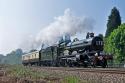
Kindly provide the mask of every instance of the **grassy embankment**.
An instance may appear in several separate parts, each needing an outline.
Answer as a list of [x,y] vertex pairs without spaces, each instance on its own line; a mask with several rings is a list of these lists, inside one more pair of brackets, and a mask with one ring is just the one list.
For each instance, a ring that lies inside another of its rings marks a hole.
[[7,68],[7,70],[8,76],[13,77],[15,77],[19,79],[24,79],[30,82],[33,81],[31,82],[35,83],[39,81],[42,83],[42,82],[45,83],[88,83],[88,82],[84,80],[80,80],[79,78],[75,76],[71,76],[67,75],[63,76],[60,74],[61,75],[57,74],[48,72],[42,71],[33,70],[33,69],[29,67],[19,66],[11,66]]

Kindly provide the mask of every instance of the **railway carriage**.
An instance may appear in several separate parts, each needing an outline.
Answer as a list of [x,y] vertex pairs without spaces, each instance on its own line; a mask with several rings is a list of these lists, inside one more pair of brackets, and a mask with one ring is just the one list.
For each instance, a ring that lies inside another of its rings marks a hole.
[[39,64],[39,60],[40,54],[39,56],[39,51],[36,51],[22,55],[22,63],[25,65],[38,65]]

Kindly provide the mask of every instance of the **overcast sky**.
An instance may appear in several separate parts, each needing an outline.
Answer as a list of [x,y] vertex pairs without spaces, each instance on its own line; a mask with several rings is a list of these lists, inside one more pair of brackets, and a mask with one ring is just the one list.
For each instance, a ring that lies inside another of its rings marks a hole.
[[83,16],[88,17],[94,19],[95,23],[93,31],[97,34],[100,33],[105,34],[107,20],[112,8],[115,6],[119,9],[121,15],[122,21],[123,23],[125,20],[125,8],[124,3],[125,5],[125,0],[0,0],[0,54],[5,54],[17,48],[19,48],[23,40],[27,40],[29,37],[34,36],[44,27],[53,22],[55,16],[56,17],[61,16],[63,15],[65,10],[68,8],[72,11],[75,16],[81,17]]

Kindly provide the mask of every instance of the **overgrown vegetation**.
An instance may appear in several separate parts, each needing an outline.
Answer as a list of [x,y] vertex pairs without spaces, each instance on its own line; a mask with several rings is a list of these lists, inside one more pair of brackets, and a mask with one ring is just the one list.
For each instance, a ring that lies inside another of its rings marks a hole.
[[74,76],[68,76],[64,78],[62,82],[65,83],[89,83],[86,81],[81,81],[78,77]]
[[125,61],[125,24],[122,24],[122,25],[118,27],[118,28],[114,30],[108,38],[106,38],[105,47],[105,51],[109,53],[112,53],[114,55],[114,59],[116,63],[120,63],[124,61]]
[[6,55],[5,57],[4,55],[0,54],[0,64],[21,64],[22,60],[21,62],[22,54],[24,54],[22,50],[23,49],[16,49],[16,50],[11,52],[7,54]]
[[42,71],[33,70],[29,67],[20,66],[16,65],[17,66],[11,66],[7,68],[7,74],[8,72],[9,76],[19,78],[31,79],[35,81],[36,80],[41,80],[41,79],[47,82],[44,83],[56,83],[54,82],[59,83],[89,83],[86,81],[81,80],[77,77],[75,76],[71,76],[65,75],[67,76],[62,76],[61,74],[59,75],[55,73]]
[[17,66],[12,66],[9,68],[8,69],[9,74],[12,76],[16,77],[23,78],[27,77],[32,79],[39,78],[43,78],[44,75],[45,77],[45,73],[43,72],[34,71],[32,70],[28,67],[19,66],[15,65]]

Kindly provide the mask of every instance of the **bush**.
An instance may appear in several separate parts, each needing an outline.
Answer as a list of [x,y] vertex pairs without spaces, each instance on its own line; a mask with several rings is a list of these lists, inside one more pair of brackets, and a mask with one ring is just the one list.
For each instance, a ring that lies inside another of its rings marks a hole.
[[116,63],[120,63],[124,61],[125,61],[125,24],[123,24],[120,26],[111,33],[109,37],[105,39],[105,48],[104,48],[106,52],[111,53],[114,55],[113,57]]

